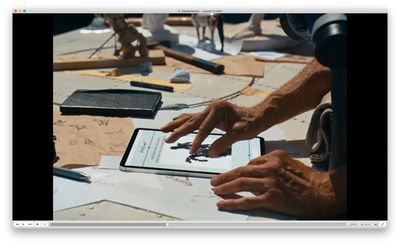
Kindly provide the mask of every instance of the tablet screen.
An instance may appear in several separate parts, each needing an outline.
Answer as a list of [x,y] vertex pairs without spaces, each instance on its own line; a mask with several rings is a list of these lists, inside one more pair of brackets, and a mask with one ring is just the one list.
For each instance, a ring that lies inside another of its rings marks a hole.
[[189,154],[192,142],[197,134],[192,133],[180,138],[179,140],[173,143],[164,143],[168,134],[154,130],[144,130],[140,129],[137,133],[132,146],[129,150],[129,154],[124,165],[128,167],[150,168],[200,172],[217,173],[221,173],[236,167],[247,164],[250,160],[261,155],[261,149],[260,138],[256,138],[249,140],[237,142],[216,158],[212,158],[208,157],[208,150],[210,145],[222,135],[210,135],[205,139],[200,148],[195,154]]

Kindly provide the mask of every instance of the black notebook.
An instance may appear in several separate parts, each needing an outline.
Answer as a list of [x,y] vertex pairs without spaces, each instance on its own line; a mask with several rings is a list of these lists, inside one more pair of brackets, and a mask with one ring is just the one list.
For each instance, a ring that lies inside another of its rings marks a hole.
[[77,90],[70,96],[66,99],[60,107],[61,114],[78,115],[84,114],[89,115],[116,116],[123,116],[140,117],[153,118],[162,103],[161,99],[162,99],[161,93],[137,90],[109,89],[105,90]]

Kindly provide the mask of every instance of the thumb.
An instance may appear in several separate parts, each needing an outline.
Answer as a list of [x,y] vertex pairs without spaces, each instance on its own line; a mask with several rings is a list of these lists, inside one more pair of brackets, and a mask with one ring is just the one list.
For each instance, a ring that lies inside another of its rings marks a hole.
[[239,141],[239,138],[235,135],[231,133],[226,133],[225,135],[219,138],[213,142],[209,149],[208,155],[211,157],[216,157],[220,155],[222,153],[234,143],[237,141]]

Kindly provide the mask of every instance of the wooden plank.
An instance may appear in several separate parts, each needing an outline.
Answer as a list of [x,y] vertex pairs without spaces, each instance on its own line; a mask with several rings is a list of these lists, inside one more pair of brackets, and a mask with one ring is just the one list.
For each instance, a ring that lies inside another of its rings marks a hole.
[[259,57],[255,57],[255,60],[263,62],[278,63],[287,63],[302,64],[306,64],[310,63],[313,59],[313,57],[291,55],[291,56],[284,57],[276,59],[270,59]]
[[86,53],[82,53],[67,55],[60,55],[53,58],[53,71],[70,70],[90,69],[103,68],[128,67],[136,66],[144,62],[150,61],[154,65],[166,65],[164,52],[161,50],[149,50],[149,57],[137,57],[130,59],[124,59],[114,56],[110,50],[97,54],[90,59],[88,59],[89,54],[85,52]]

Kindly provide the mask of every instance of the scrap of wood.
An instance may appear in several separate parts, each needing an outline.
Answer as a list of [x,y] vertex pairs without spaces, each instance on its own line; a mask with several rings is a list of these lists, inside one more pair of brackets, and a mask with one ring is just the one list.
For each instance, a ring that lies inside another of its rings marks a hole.
[[214,59],[211,61],[221,64],[225,66],[224,73],[226,75],[244,76],[257,77],[264,77],[264,68],[265,64],[263,62],[257,61],[253,57],[244,55],[236,55],[232,56],[224,56],[220,58]]
[[289,63],[302,64],[306,64],[310,63],[313,59],[313,57],[297,56],[286,56],[281,58],[275,59],[269,59],[260,57],[256,57],[255,60],[264,62],[279,63]]
[[165,56],[163,50],[149,50],[149,57],[137,57],[130,59],[123,59],[119,57],[114,56],[110,50],[106,50],[102,52],[97,54],[90,59],[88,59],[88,53],[84,52],[76,54],[62,55],[57,56],[53,58],[53,71],[70,70],[90,69],[103,68],[126,67],[136,66],[142,63],[150,61],[153,65],[165,65]]
[[[170,16],[168,17],[167,18],[165,24],[172,26],[193,26],[192,20],[191,16]],[[136,26],[141,26],[141,24],[142,18],[126,18],[126,20],[128,24],[132,24]]]

